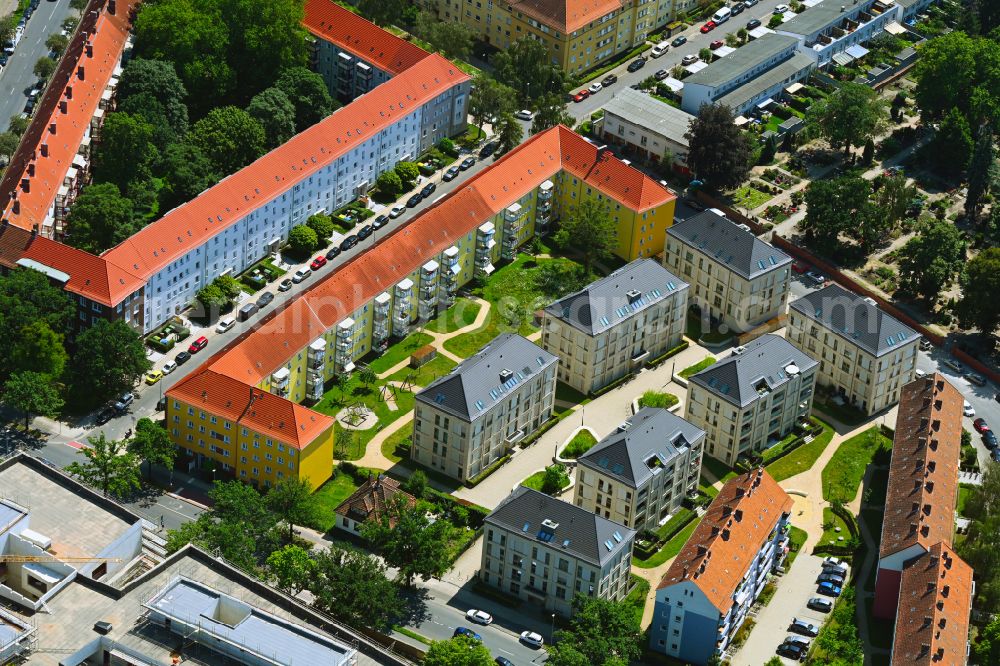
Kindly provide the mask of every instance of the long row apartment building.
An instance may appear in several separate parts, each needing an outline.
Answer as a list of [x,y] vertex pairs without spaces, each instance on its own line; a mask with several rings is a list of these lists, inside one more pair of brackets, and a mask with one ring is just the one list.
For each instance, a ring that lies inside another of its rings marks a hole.
[[[270,393],[284,401],[314,403],[323,397],[325,381],[354,369],[356,361],[382,346],[391,337],[404,337],[415,322],[452,303],[460,286],[492,272],[497,261],[513,259],[517,249],[554,215],[571,210],[576,203],[592,197],[604,202],[619,216],[620,253],[645,251],[635,227],[653,229],[647,234],[661,239],[673,216],[675,196],[653,180],[594,146],[563,125],[537,134],[402,227],[377,241],[373,247],[337,268],[168,391],[167,420],[173,441],[200,459],[212,458],[248,481],[263,484],[277,480],[258,466],[256,476],[251,458],[230,443],[212,441],[200,431],[203,419],[191,419],[191,410],[211,421],[239,404],[248,409],[252,390]],[[303,450],[331,446],[332,433],[311,426],[307,420],[321,416],[305,408],[293,413],[296,423],[287,423]],[[243,390],[218,390],[201,375],[227,377],[243,384]],[[314,484],[331,475],[333,455],[323,455],[323,468],[312,480]],[[301,432],[317,433],[309,442],[302,442]]]

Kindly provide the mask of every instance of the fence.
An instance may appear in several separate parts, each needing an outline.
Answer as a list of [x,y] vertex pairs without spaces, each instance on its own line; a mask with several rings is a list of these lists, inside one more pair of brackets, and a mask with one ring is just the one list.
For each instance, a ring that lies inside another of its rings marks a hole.
[[699,189],[695,191],[694,196],[696,200],[707,206],[721,210],[725,213],[726,217],[737,224],[744,224],[748,226],[755,235],[760,235],[766,231],[764,227],[755,218],[751,218],[741,213],[736,209],[725,204],[712,196],[704,190]]
[[750,330],[737,336],[737,345],[744,345],[753,340],[763,335],[777,330],[785,326],[787,322],[787,314],[783,313]]

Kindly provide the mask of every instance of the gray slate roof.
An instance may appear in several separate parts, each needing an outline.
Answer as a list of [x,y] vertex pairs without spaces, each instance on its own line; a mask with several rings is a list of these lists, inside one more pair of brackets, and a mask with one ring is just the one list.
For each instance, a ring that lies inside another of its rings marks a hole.
[[[563,550],[572,556],[600,566],[614,558],[622,551],[630,552],[636,532],[622,525],[599,516],[587,510],[520,485],[490,513],[485,522],[520,533],[527,539],[536,539],[556,550]],[[555,529],[545,528],[542,521],[549,521],[558,525]]]
[[688,284],[674,275],[653,259],[638,259],[617,270],[610,275],[594,282],[578,292],[569,295],[545,308],[546,315],[562,320],[589,335],[599,334],[635,314],[687,288]]
[[[496,337],[481,350],[458,365],[448,374],[431,383],[416,396],[416,400],[426,403],[470,421],[487,411],[524,381],[558,362],[558,357],[546,351],[519,335],[505,333]],[[502,370],[510,370],[511,376],[504,381],[501,377]]]
[[686,86],[693,84],[714,87],[720,86],[741,76],[781,52],[797,44],[797,39],[790,36],[769,33],[737,49],[735,53],[711,63],[706,67],[683,80]]
[[643,92],[629,88],[625,88],[614,96],[604,108],[605,114],[617,116],[633,124],[647,129],[684,146],[688,146],[688,140],[684,137],[694,116],[657,99]]
[[796,52],[791,57],[717,99],[714,101],[718,104],[736,108],[773,87],[782,84],[788,79],[815,66],[815,62],[804,54]]
[[604,438],[578,459],[579,464],[593,469],[597,472],[618,478],[634,488],[640,488],[654,475],[653,470],[646,462],[655,456],[660,469],[667,467],[681,454],[679,448],[692,447],[705,437],[704,431],[666,409],[645,407],[641,409],[624,424]]
[[711,210],[707,210],[667,228],[667,234],[703,254],[723,264],[746,279],[750,279],[777,269],[788,266],[792,260],[787,254],[755,236],[752,232],[740,226]]
[[690,381],[710,391],[715,395],[742,408],[751,404],[760,397],[755,387],[762,379],[772,391],[790,380],[785,369],[790,365],[795,365],[801,374],[817,366],[817,362],[783,338],[772,334],[767,334],[745,345],[743,353],[734,353],[691,377]]
[[792,301],[790,305],[794,310],[870,353],[879,356],[894,351],[904,344],[914,342],[920,337],[918,333],[884,311],[875,304],[835,283],[831,283],[824,288]]

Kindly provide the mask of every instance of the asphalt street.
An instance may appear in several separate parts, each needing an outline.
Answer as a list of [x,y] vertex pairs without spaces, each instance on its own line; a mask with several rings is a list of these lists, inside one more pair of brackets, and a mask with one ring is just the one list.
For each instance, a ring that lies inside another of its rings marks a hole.
[[0,97],[0,130],[5,130],[10,118],[23,112],[28,98],[24,91],[38,81],[33,71],[34,65],[40,57],[47,55],[50,51],[44,44],[49,35],[60,32],[62,23],[70,13],[69,0],[41,0],[36,10],[27,22],[23,36],[16,46],[6,65],[0,72],[0,89],[3,93]]

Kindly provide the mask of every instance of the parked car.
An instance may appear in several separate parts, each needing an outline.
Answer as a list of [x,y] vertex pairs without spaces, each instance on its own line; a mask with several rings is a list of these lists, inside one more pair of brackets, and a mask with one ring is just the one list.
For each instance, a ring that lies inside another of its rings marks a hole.
[[358,237],[355,235],[350,235],[345,237],[340,246],[341,251],[345,251],[357,245],[358,241]]
[[746,29],[749,31],[757,28],[763,25],[759,19],[753,18],[746,23]]
[[1000,448],[993,448],[990,452],[990,457],[993,462],[1000,462]]
[[364,240],[371,236],[374,232],[374,227],[369,224],[363,226],[359,228],[356,234],[359,240]]
[[923,370],[919,368],[915,370],[915,377],[917,378],[921,378],[925,377],[927,373]]
[[744,0],[743,4],[747,7],[751,7],[756,6],[759,2],[759,0]]
[[514,113],[514,116],[520,120],[529,121],[533,120],[534,113],[527,109],[522,109]]
[[665,69],[661,69],[654,73],[654,78],[659,81],[661,81],[669,76],[669,72]]
[[275,297],[273,293],[269,292],[263,292],[256,302],[258,308],[262,308],[267,306],[273,301]]
[[326,258],[328,261],[333,259],[337,257],[341,252],[340,247],[335,245],[331,247],[326,254]]
[[703,25],[700,29],[701,34],[706,34],[711,31],[714,30],[717,25],[714,21],[710,20]]
[[816,581],[817,583],[830,582],[842,587],[844,582],[844,576],[831,572],[824,572],[818,576]]
[[731,8],[732,15],[737,15],[741,13],[745,10],[746,6],[743,2],[736,2]]
[[919,348],[924,351],[930,351],[932,347],[932,344],[930,340],[922,337],[919,343]]
[[235,320],[231,318],[222,318],[218,323],[215,329],[216,333],[224,333],[228,331],[233,328],[235,324]]
[[974,407],[967,401],[963,401],[963,415],[970,418],[974,417],[976,413]]
[[818,593],[828,596],[839,597],[842,591],[840,587],[828,582],[818,584]]
[[684,67],[695,63],[700,60],[699,56],[692,54],[688,54],[683,57],[681,63]]
[[436,183],[431,182],[428,183],[422,188],[420,193],[423,198],[429,198],[431,194],[435,192],[437,186]]
[[515,666],[513,662],[506,658],[501,656],[495,657],[494,663],[500,666]]
[[385,215],[379,215],[374,218],[372,225],[373,230],[377,230],[389,223],[389,217]]
[[776,650],[776,653],[780,656],[799,661],[804,661],[806,657],[806,651],[799,645],[792,643],[781,643]]
[[462,170],[467,170],[474,166],[476,162],[475,157],[469,156],[462,161],[458,167]]
[[188,361],[191,357],[191,352],[182,350],[175,357],[175,361],[178,366],[182,365]]
[[457,166],[452,166],[443,174],[442,179],[443,181],[447,182],[452,180],[458,176],[460,172],[460,168]]
[[832,574],[841,578],[845,578],[847,574],[847,570],[846,566],[829,564],[823,564],[822,574]]
[[520,641],[525,644],[535,648],[541,648],[544,642],[542,636],[536,632],[525,631],[520,634]]
[[106,407],[100,411],[97,416],[95,422],[97,426],[103,425],[107,423],[115,416],[115,410],[111,407]]
[[174,371],[177,367],[177,363],[174,361],[167,361],[161,368],[164,375],[168,375]]
[[588,87],[588,91],[591,95],[595,94],[603,89],[603,84],[599,82],[595,81]]
[[482,637],[476,632],[466,627],[459,626],[455,629],[453,633],[453,637],[464,636],[474,641],[478,642],[482,642]]
[[676,48],[683,45],[687,43],[687,39],[684,35],[680,35],[674,39],[671,43],[672,47]]
[[805,277],[817,285],[822,286],[826,285],[826,277],[816,271],[810,270],[805,273]]
[[[480,151],[479,156],[482,159],[487,157],[493,154],[496,150],[498,146],[498,142],[492,141],[485,144]],[[614,78],[617,80],[617,77]]]
[[779,4],[772,10],[772,14],[777,15],[785,14],[790,11],[789,5],[783,4]]
[[291,279],[286,278],[279,283],[278,290],[282,292],[288,291],[292,288],[293,284]]
[[980,417],[974,420],[973,425],[975,430],[980,433],[984,433],[990,430],[989,426],[985,419]]
[[295,271],[292,280],[295,283],[300,283],[309,277],[312,271],[308,268],[302,268]]
[[794,635],[787,635],[783,642],[785,643],[798,645],[804,649],[808,649],[811,643],[811,640],[802,636]]
[[389,217],[393,219],[397,218],[405,212],[405,207],[401,206],[395,206],[390,210]]
[[951,357],[944,358],[943,364],[957,373],[962,374],[966,372],[965,366],[961,363],[955,359]]
[[692,198],[687,198],[682,201],[686,206],[696,211],[705,211],[705,206],[696,200]]
[[985,378],[981,375],[976,373],[971,372],[964,375],[964,378],[971,383],[980,386],[985,386],[987,382]]
[[603,78],[601,82],[605,88],[617,82],[618,78],[615,74],[609,74]]
[[572,96],[572,100],[577,103],[581,102],[590,96],[590,92],[585,89],[579,91]]
[[423,200],[423,196],[419,193],[416,193],[407,200],[406,206],[410,208],[416,207]]
[[190,344],[188,350],[189,354],[194,354],[202,350],[207,346],[208,342],[207,338],[205,336],[201,336]]
[[711,42],[709,46],[710,50],[716,50],[724,46],[724,42],[721,40],[715,40]]
[[323,255],[317,255],[314,259],[310,264],[310,269],[315,271],[321,268],[326,265],[327,261],[326,257]]
[[478,624],[485,625],[490,625],[493,621],[493,616],[484,611],[476,609],[470,609],[466,614],[467,619]]
[[797,633],[809,636],[814,637],[818,634],[819,628],[814,624],[798,618],[793,618],[793,619],[789,626],[789,630]]
[[163,378],[164,374],[161,370],[151,370],[145,374],[144,379],[145,383],[149,385],[153,385],[160,381]]
[[630,63],[627,68],[627,72],[635,72],[645,66],[646,62],[644,58],[640,57]]
[[653,46],[650,54],[652,58],[658,58],[668,52],[669,48],[669,43],[665,41],[662,41]]
[[807,602],[807,607],[811,609],[826,613],[830,612],[833,608],[833,604],[830,600],[819,597],[813,597]]
[[984,445],[991,450],[995,450],[999,448],[998,444],[998,440],[996,434],[990,430],[983,433],[982,437]]
[[125,413],[136,397],[132,392],[128,392],[122,394],[114,404],[113,407],[117,413]]

